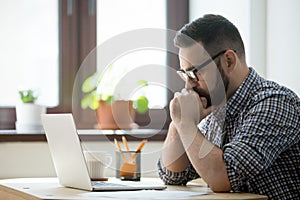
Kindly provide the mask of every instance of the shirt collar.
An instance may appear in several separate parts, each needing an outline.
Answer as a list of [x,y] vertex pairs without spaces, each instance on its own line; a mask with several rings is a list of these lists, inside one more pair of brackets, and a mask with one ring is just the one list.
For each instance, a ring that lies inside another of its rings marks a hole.
[[226,112],[232,116],[234,116],[238,114],[243,111],[244,107],[246,106],[246,102],[248,102],[248,98],[252,89],[254,84],[258,77],[258,75],[254,69],[250,67],[249,68],[249,73],[248,75],[239,87],[232,96],[227,102],[225,106]]

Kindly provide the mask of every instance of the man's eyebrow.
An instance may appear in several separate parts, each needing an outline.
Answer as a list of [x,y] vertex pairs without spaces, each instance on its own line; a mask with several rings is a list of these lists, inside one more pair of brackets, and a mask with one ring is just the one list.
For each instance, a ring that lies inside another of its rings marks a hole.
[[192,70],[196,67],[193,66],[190,67],[185,70],[186,71]]

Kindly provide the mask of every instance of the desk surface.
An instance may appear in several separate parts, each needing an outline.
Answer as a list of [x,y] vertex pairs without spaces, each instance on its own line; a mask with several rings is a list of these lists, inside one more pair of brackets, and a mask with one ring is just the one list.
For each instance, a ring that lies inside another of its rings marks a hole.
[[[80,199],[78,200],[87,199],[135,199],[143,197],[143,199],[250,199],[258,199],[260,200],[267,199],[267,197],[255,194],[241,193],[214,193],[206,186],[200,183],[192,183],[187,186],[168,186],[166,190],[160,191],[155,191],[151,190],[147,191],[131,191],[109,192],[91,192],[69,188],[62,187],[56,178],[25,178],[21,179],[12,179],[0,180],[0,195],[1,199],[12,200],[26,200],[61,199]],[[146,178],[141,181],[148,182],[156,182],[157,184],[158,179]]]
[[[201,181],[189,183],[189,186],[168,186],[166,190],[160,191],[155,191],[151,190],[147,191],[134,191],[112,192],[91,192],[69,188],[62,187],[56,178],[24,178],[20,179],[12,179],[0,180],[0,197],[7,200],[30,200],[53,199],[127,199],[140,198],[142,195],[144,199],[173,199],[177,198],[184,199],[267,199],[267,197],[255,194],[241,193],[214,193]],[[141,181],[151,183],[161,183],[159,179],[153,178],[143,178]]]

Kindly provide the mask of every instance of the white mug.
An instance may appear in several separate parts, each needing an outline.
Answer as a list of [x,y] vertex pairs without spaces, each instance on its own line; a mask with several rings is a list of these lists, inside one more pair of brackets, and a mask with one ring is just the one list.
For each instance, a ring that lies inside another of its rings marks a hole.
[[112,161],[112,156],[106,152],[104,151],[90,151],[86,150],[88,151],[84,151],[84,155],[86,160],[87,166],[89,173],[91,179],[100,179],[105,178],[105,168],[109,167]]

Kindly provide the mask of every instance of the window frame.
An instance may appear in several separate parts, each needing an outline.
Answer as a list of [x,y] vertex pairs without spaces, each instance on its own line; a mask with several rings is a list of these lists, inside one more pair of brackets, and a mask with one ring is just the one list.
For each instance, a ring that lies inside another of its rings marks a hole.
[[[59,104],[57,107],[47,108],[47,113],[68,113],[72,112],[73,85],[81,63],[92,49],[96,46],[96,11],[96,1],[92,0],[67,0],[69,1],[59,0],[59,87]],[[189,17],[189,4],[188,0],[184,1],[180,0],[166,0],[167,4],[167,14],[166,18],[167,22],[167,29],[178,30],[185,24],[188,23]],[[0,129],[4,130],[15,129],[16,114],[15,107],[0,107]],[[90,110],[90,111],[85,110],[84,112],[80,111],[77,118],[75,119],[77,127],[80,129],[91,129],[96,122],[95,111]],[[162,120],[166,120],[163,129],[167,129],[171,120],[169,114],[168,115],[167,119],[159,119],[163,112],[169,113],[168,104],[164,110],[160,109],[151,109],[150,112],[152,117],[151,126],[153,123],[154,128]],[[177,69],[179,65],[178,58],[174,53],[167,52],[167,66]],[[172,77],[167,75],[167,83],[169,88],[183,88],[183,83],[178,81],[177,77]],[[136,121],[140,124],[147,124],[149,121],[148,115],[143,115],[137,114]],[[167,38],[169,46],[166,48],[174,50],[173,43],[173,38]],[[173,96],[172,91],[167,91],[167,100],[169,103]]]

